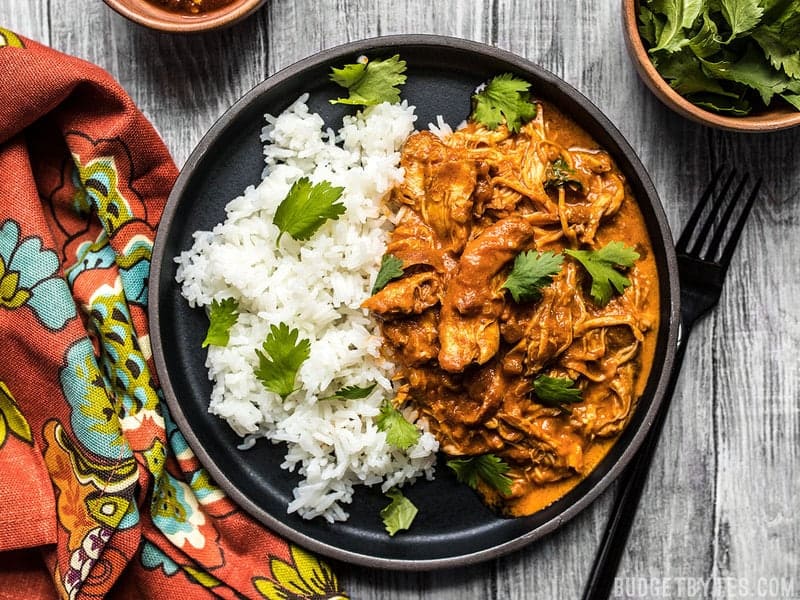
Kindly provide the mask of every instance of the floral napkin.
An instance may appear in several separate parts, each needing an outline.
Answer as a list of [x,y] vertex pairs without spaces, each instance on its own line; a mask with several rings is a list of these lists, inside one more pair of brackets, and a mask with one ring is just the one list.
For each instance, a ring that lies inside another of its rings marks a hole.
[[103,70],[0,28],[0,403],[0,596],[35,598],[147,598],[262,597],[280,599],[345,597],[331,569],[303,550],[279,538],[243,514],[209,478],[173,422],[162,397],[152,364],[146,311],[149,265],[156,226],[177,172],[161,139],[117,83]]

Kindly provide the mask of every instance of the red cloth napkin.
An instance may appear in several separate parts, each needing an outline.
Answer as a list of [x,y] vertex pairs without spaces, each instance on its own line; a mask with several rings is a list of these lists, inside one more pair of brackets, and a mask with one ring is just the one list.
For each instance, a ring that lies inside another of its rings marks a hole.
[[146,598],[262,597],[279,599],[344,597],[333,572],[316,558],[261,527],[238,509],[208,476],[173,423],[159,389],[151,359],[146,313],[148,276],[155,229],[177,171],[161,139],[117,83],[101,69],[0,28],[0,349],[0,597],[61,598],[117,597]]

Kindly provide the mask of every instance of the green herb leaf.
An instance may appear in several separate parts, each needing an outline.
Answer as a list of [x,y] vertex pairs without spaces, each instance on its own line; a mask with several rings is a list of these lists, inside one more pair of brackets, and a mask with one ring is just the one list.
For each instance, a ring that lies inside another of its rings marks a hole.
[[563,256],[550,251],[539,254],[533,250],[520,253],[515,258],[513,267],[507,279],[501,287],[509,290],[515,302],[519,303],[523,301],[534,300],[540,298],[540,290],[551,283],[554,276],[559,273],[563,262]]
[[346,386],[338,390],[331,396],[328,398],[337,398],[353,400],[367,398],[376,386],[376,383],[365,387],[353,386]]
[[782,98],[794,106],[798,110],[800,110],[800,94],[794,94],[786,93],[782,94]]
[[418,512],[417,507],[397,489],[393,488],[385,494],[392,502],[381,510],[380,515],[382,519],[386,530],[390,536],[394,536],[398,531],[409,529]]
[[565,185],[570,185],[578,188],[582,188],[582,183],[574,176],[576,172],[566,161],[563,157],[559,157],[548,165],[546,172],[546,176],[544,188],[561,187]]
[[421,434],[417,427],[406,420],[402,413],[398,410],[387,400],[382,404],[379,415],[375,416],[375,422],[379,430],[386,433],[386,438],[388,443],[402,450],[406,450],[417,443]]
[[774,94],[785,91],[789,82],[787,76],[771,67],[769,63],[765,61],[760,51],[753,45],[749,43],[747,52],[735,63],[722,60],[718,62],[702,59],[701,60],[706,71],[715,77],[743,84],[757,91],[765,104],[769,104]]
[[283,234],[287,233],[295,239],[300,241],[307,240],[328,220],[337,220],[346,210],[344,205],[337,202],[343,191],[343,187],[334,187],[325,180],[313,186],[308,178],[302,177],[294,183],[285,199],[278,205],[272,222],[280,229],[277,244]]
[[381,264],[371,292],[372,296],[385,287],[389,282],[402,276],[404,272],[402,266],[402,260],[391,254],[385,254],[382,258]]
[[760,21],[764,11],[760,4],[759,0],[720,0],[721,11],[725,19],[731,27],[731,34],[729,40],[734,38],[753,29]]
[[691,27],[695,20],[700,14],[702,10],[702,0],[660,0],[657,4],[659,10],[666,18],[666,22],[660,31],[657,40],[657,44],[650,52],[657,52],[663,50],[667,52],[676,52],[689,43],[682,29]]
[[800,1],[792,0],[640,0],[639,27],[642,38],[649,43],[649,52],[655,67],[676,91],[698,106],[724,114],[743,116],[770,104],[775,96],[790,96],[789,103],[796,106],[790,97],[798,92],[792,87],[800,82]]
[[683,48],[681,51],[659,57],[657,61],[658,70],[661,74],[677,92],[683,95],[698,93],[712,93],[737,98],[739,94],[726,91],[719,80],[708,76],[702,68],[701,62],[693,52],[687,48]]
[[614,241],[609,243],[599,250],[565,250],[564,252],[580,262],[592,278],[592,283],[590,293],[595,302],[602,306],[608,303],[614,290],[621,294],[626,287],[630,285],[630,281],[618,271],[617,267],[630,268],[639,257],[639,254],[623,243]]
[[639,8],[639,25],[638,29],[641,36],[652,47],[656,46],[658,35],[656,31],[656,24],[657,18],[651,10],[642,4]]
[[230,328],[238,321],[238,302],[232,298],[226,298],[221,301],[213,300],[208,309],[209,326],[206,337],[202,343],[203,348],[212,345],[224,347],[228,345]]
[[299,332],[296,328],[290,330],[288,324],[281,323],[277,326],[271,325],[270,332],[262,345],[262,351],[256,350],[259,360],[259,366],[254,371],[257,378],[266,389],[278,394],[284,399],[295,390],[294,384],[297,372],[304,361],[310,356],[311,344],[309,340],[299,338]]
[[689,47],[694,54],[700,58],[706,58],[719,51],[722,45],[722,41],[719,35],[717,24],[709,15],[708,11],[704,11],[702,17],[703,25],[689,41]]
[[745,116],[751,112],[751,106],[748,101],[737,97],[732,97],[725,95],[706,93],[708,94],[694,94],[686,97],[693,103],[700,107],[720,113],[736,116]]
[[565,377],[554,377],[543,375],[536,378],[533,382],[533,387],[536,398],[540,404],[551,407],[558,408],[569,412],[565,405],[582,401],[581,389],[577,387],[572,379]]
[[[778,70],[782,69],[785,74],[796,79],[800,79],[800,42],[797,38],[787,37],[792,35],[780,23],[767,26],[761,26],[753,32],[752,37],[759,45],[774,68]],[[795,34],[800,38],[800,30]],[[798,13],[798,20],[800,24],[800,13]]]
[[395,55],[388,59],[373,59],[345,65],[342,69],[332,68],[330,79],[350,92],[348,97],[329,101],[333,104],[338,103],[342,104],[371,106],[385,102],[396,103],[400,101],[400,90],[398,86],[403,85],[406,80],[406,62],[400,59],[399,55]]
[[503,460],[492,453],[460,459],[451,459],[445,464],[455,472],[458,480],[477,490],[478,482],[481,481],[498,491],[504,496],[508,496],[511,492],[512,480],[505,474],[511,469]]
[[537,112],[536,105],[530,101],[530,83],[514,76],[508,72],[497,76],[490,80],[482,90],[473,95],[474,107],[470,118],[484,125],[491,130],[495,129],[505,120],[510,131],[518,132],[521,126],[534,118]]

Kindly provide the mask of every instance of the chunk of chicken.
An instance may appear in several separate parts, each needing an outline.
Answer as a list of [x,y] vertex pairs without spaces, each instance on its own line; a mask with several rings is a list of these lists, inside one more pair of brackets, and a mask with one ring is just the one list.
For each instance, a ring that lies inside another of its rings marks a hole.
[[431,271],[423,271],[388,283],[385,287],[362,303],[362,307],[382,316],[396,315],[419,314],[440,302],[441,283],[439,275]]
[[419,212],[424,220],[433,230],[444,247],[459,253],[469,237],[473,202],[472,195],[477,183],[478,168],[475,161],[466,159],[464,149],[447,147],[436,135],[428,131],[421,131],[409,137],[404,145],[401,156],[401,165],[405,171],[405,178],[395,196]]
[[471,363],[484,364],[498,351],[500,339],[500,332],[497,320],[503,309],[502,281],[498,281],[498,275],[508,262],[522,250],[530,246],[533,240],[533,228],[523,217],[511,217],[495,222],[467,244],[459,261],[457,269],[449,283],[442,302],[439,329],[441,348],[439,355],[439,365],[448,372],[460,372]]
[[447,270],[445,252],[441,245],[437,236],[431,227],[421,219],[417,213],[409,210],[405,212],[400,222],[393,231],[391,240],[387,247],[387,253],[393,255],[402,260],[404,268],[417,265],[427,265],[441,274]]
[[435,309],[431,309],[414,318],[403,318],[386,321],[381,326],[382,333],[391,344],[403,364],[410,366],[419,366],[435,359],[439,353],[438,332],[438,317]]

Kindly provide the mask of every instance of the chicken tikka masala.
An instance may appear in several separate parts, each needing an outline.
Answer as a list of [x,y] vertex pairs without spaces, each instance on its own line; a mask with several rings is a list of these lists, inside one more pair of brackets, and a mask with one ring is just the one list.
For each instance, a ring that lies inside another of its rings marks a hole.
[[401,158],[405,179],[387,200],[395,223],[385,256],[396,262],[396,274],[362,305],[379,318],[385,351],[397,366],[395,406],[411,408],[439,440],[441,450],[454,460],[489,456],[504,467],[505,489],[479,481],[477,488],[486,502],[510,517],[531,514],[562,496],[598,463],[627,424],[647,379],[653,355],[659,312],[656,267],[643,218],[620,170],[591,137],[550,103],[536,101],[534,117],[513,131],[504,123],[493,129],[472,120],[453,133],[416,132],[404,143]]

